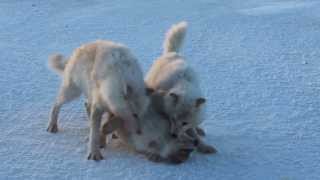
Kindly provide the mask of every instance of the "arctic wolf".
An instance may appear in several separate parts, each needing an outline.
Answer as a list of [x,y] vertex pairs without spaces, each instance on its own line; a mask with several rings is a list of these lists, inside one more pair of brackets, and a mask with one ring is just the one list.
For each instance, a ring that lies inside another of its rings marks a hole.
[[198,126],[201,122],[202,118],[200,117],[206,100],[202,95],[197,75],[190,66],[186,63],[185,58],[178,53],[182,45],[186,33],[187,23],[185,22],[180,22],[179,24],[173,25],[166,35],[163,47],[163,55],[156,60],[147,74],[145,80],[148,88],[155,90],[158,95],[153,97],[158,98],[152,102],[156,102],[155,106],[157,110],[166,115],[173,125],[171,131],[172,132],[178,132],[178,136],[185,135],[186,132],[191,137],[196,138],[199,142],[197,151],[205,153],[213,153],[217,151],[211,146],[205,144],[200,138],[199,133],[203,133]]
[[[171,136],[170,129],[171,123],[152,108],[154,107],[150,105],[147,111],[140,119],[141,129],[142,133],[139,135],[135,133],[131,133],[126,130],[122,123],[121,119],[114,117],[109,118],[107,122],[102,127],[103,136],[115,132],[119,139],[127,145],[132,148],[136,151],[145,155],[149,160],[157,162],[165,162],[177,164],[181,163],[187,160],[192,151],[195,149],[196,142],[192,139],[184,139]],[[100,138],[105,140],[105,137]]]
[[142,71],[134,55],[130,52],[128,48],[121,44],[116,43],[109,41],[99,40],[94,42],[85,44],[75,50],[67,61],[63,61],[63,55],[55,55],[49,58],[49,64],[51,68],[61,75],[63,79],[60,90],[52,109],[49,122],[48,131],[54,133],[58,131],[57,121],[59,112],[63,104],[71,101],[77,98],[83,93],[87,99],[87,104],[90,111],[90,118],[89,152],[88,159],[98,160],[103,159],[99,149],[100,131],[101,118],[104,112],[124,120],[124,126],[130,131],[140,133],[139,121],[139,117],[143,116],[149,104],[149,98],[146,94]]

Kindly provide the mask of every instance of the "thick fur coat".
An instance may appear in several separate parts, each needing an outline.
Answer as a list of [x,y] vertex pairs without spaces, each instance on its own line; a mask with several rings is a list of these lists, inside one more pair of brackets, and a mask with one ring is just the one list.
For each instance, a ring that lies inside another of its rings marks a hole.
[[178,53],[182,45],[186,32],[187,26],[187,22],[181,22],[172,26],[167,33],[164,42],[163,49],[163,53],[154,63],[145,77],[145,81],[148,87],[156,91],[159,95],[156,101],[158,111],[167,115],[173,125],[171,131],[179,136],[185,136],[185,132],[191,137],[196,138],[199,142],[198,151],[207,153],[216,152],[214,148],[205,144],[200,138],[197,132],[198,127],[202,120],[201,116],[206,100],[203,96],[200,88],[199,79],[191,66],[188,64],[183,56]]
[[87,99],[88,108],[90,112],[90,139],[88,159],[99,160],[103,158],[99,150],[100,128],[101,117],[104,112],[108,113],[125,120],[124,124],[128,130],[140,132],[139,117],[142,117],[149,105],[149,98],[146,94],[142,71],[134,55],[130,52],[128,48],[123,45],[109,41],[98,40],[98,41],[86,44],[74,50],[71,56],[65,62],[62,55],[54,55],[49,58],[49,64],[52,69],[62,76],[62,83],[58,95],[51,111],[48,129],[48,131],[53,133],[58,131],[57,121],[59,112],[63,104],[71,101],[77,98],[83,93]]

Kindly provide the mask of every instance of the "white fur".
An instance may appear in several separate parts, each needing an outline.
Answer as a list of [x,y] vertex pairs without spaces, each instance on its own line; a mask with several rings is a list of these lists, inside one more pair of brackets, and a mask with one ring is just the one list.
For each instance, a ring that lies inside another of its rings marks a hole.
[[[164,49],[163,53],[154,63],[145,77],[145,81],[148,87],[157,91],[164,95],[162,102],[156,102],[163,105],[158,105],[158,110],[163,111],[169,118],[173,127],[170,131],[177,133],[180,139],[184,137],[186,129],[191,129],[193,135],[199,141],[198,151],[208,153],[215,152],[214,148],[205,144],[201,140],[199,136],[196,132],[196,129],[202,121],[201,116],[205,100],[203,97],[200,87],[198,78],[192,67],[186,63],[185,58],[177,53],[182,45],[183,40],[185,36],[187,24],[186,22],[183,22],[173,25],[166,35],[164,43]],[[187,123],[187,128],[185,127],[184,123]]]
[[142,117],[149,104],[149,99],[146,95],[142,71],[136,59],[126,46],[120,44],[108,41],[99,40],[97,41],[83,45],[75,50],[63,67],[62,56],[54,56],[50,61],[51,67],[60,74],[63,74],[63,79],[59,94],[52,109],[49,124],[48,131],[53,132],[57,132],[57,124],[58,114],[62,105],[73,100],[83,94],[87,99],[91,111],[90,120],[91,125],[90,130],[90,138],[89,159],[99,160],[103,158],[99,150],[99,139],[100,135],[99,131],[100,127],[101,117],[104,111],[126,120],[127,127],[134,128],[137,123],[133,113]]
[[171,52],[178,52],[181,47],[182,44],[186,33],[187,26],[187,22],[183,21],[175,25],[173,25],[167,33],[165,39],[163,46],[163,54]]
[[63,75],[63,73],[65,66],[66,62],[63,62],[64,58],[63,59],[63,55],[59,54],[54,54],[49,57],[48,66],[53,70],[60,75]]
[[[196,108],[195,104],[197,99],[203,97],[200,87],[198,78],[196,74],[190,66],[186,62],[184,57],[175,52],[164,53],[164,54],[156,60],[145,77],[145,81],[148,87],[158,91],[162,91],[166,92],[164,106],[166,113],[173,116],[179,116],[179,113],[190,112],[190,115],[183,119],[190,121],[188,122],[192,124],[197,125],[201,122],[201,119],[197,117],[200,110],[199,108]],[[166,39],[165,43],[176,42],[181,42],[180,38],[184,36],[186,27],[184,22],[175,25],[168,31]],[[179,103],[175,105],[172,104],[172,98],[168,95],[171,93],[177,94],[179,97]],[[168,44],[167,47],[173,47],[177,45]],[[178,28],[183,26],[182,30]],[[170,41],[166,40],[171,39]]]

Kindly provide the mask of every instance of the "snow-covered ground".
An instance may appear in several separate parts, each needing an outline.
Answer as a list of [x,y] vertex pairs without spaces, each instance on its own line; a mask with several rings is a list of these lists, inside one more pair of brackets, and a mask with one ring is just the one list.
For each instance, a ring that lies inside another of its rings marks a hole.
[[[201,0],[194,1],[180,0],[130,0],[122,1],[86,0],[82,1],[0,0],[0,175],[0,179],[125,179],[196,179],[279,180],[315,180],[320,178],[320,2],[316,0]],[[151,163],[141,156],[127,152],[124,148],[111,147],[102,151],[106,160],[95,162],[86,160],[88,129],[87,120],[82,101],[72,103],[65,107],[60,116],[60,133],[52,134],[46,132],[49,110],[56,94],[60,80],[58,76],[48,70],[46,66],[48,55],[54,52],[60,52],[67,55],[80,44],[97,39],[107,39],[121,42],[129,46],[138,58],[145,72],[160,53],[164,32],[174,23],[186,19],[190,26],[183,52],[194,67],[200,74],[204,91],[208,99],[206,119],[203,126],[207,132],[206,141],[215,146],[220,152],[215,155],[207,155],[195,154],[184,164],[178,166]]]

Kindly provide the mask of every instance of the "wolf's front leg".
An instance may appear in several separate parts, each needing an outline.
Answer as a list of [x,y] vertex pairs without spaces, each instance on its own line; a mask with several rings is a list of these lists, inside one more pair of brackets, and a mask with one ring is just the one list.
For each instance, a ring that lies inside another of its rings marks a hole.
[[94,105],[91,107],[90,122],[90,133],[89,150],[88,159],[91,160],[102,160],[103,158],[103,156],[102,156],[99,148],[100,144],[100,129],[101,119],[103,114],[103,110],[98,108]]
[[201,153],[208,154],[216,153],[217,151],[213,146],[206,144],[198,134],[197,130],[196,128],[192,128],[187,131],[187,132],[191,137],[195,138],[196,145],[197,151]]
[[217,152],[217,151],[213,146],[209,145],[204,142],[199,138],[198,142],[199,142],[197,146],[197,151],[204,154],[212,154]]

